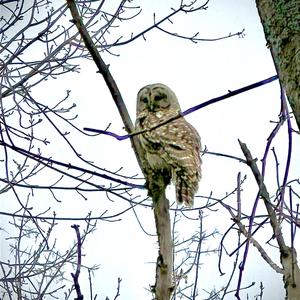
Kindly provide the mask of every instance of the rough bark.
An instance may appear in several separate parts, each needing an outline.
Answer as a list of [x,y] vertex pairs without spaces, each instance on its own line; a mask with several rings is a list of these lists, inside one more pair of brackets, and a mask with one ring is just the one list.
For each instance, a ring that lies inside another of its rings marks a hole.
[[297,259],[297,255],[296,250],[288,247],[286,250],[287,250],[284,254],[284,256],[281,252],[281,262],[283,267],[284,273],[284,281],[286,292],[286,299],[291,300],[299,300],[300,298],[300,271]]
[[275,66],[277,70],[280,80],[285,90],[299,129],[300,129],[300,47],[300,0],[256,0],[257,7],[263,27],[267,43],[270,48]]
[[172,293],[174,288],[172,284],[173,252],[173,243],[171,237],[171,231],[169,209],[169,202],[163,193],[158,201],[154,203],[154,211],[159,247],[159,252],[157,260],[156,269],[156,280],[154,288],[155,300],[166,300],[170,299]]
[[150,171],[147,177],[149,194],[153,201],[153,205],[157,234],[158,238],[159,250],[156,267],[156,281],[152,290],[155,295],[155,300],[169,300],[174,288],[172,284],[173,256],[173,244],[169,208],[169,203],[165,193],[166,187],[170,181],[170,174],[164,173],[158,173],[154,174]]

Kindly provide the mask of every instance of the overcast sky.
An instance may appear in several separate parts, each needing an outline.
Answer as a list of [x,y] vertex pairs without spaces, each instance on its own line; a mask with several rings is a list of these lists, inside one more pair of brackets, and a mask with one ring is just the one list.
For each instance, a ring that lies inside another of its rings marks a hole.
[[[145,35],[146,41],[141,38],[125,46],[117,47],[112,50],[118,57],[104,52],[103,57],[118,84],[131,116],[135,121],[136,94],[141,87],[147,84],[161,82],[171,87],[176,94],[183,110],[227,92],[275,75],[275,70],[264,36],[254,1],[215,0],[210,2],[207,10],[171,18],[174,24],[168,23],[165,28],[179,34],[191,36],[197,32],[199,38],[215,38],[246,29],[244,38],[234,37],[220,41],[194,43],[167,35],[157,30]],[[157,250],[156,237],[146,235],[139,226],[133,212],[124,215],[122,221],[113,223],[99,222],[97,231],[86,241],[83,261],[85,265],[100,264],[93,279],[94,293],[98,293],[98,299],[113,298],[116,291],[117,277],[122,278],[120,299],[151,299],[146,289],[154,282]],[[280,94],[278,80],[264,86],[228,99],[195,112],[186,117],[197,129],[202,139],[202,145],[210,151],[243,157],[237,140],[240,139],[247,144],[253,156],[258,158],[258,162],[262,157],[267,138],[275,125],[269,121],[277,121],[280,108]],[[79,115],[76,123],[80,128],[89,127],[103,129],[111,122],[110,130],[120,134],[125,134],[121,120],[104,82],[91,61],[81,61],[81,74],[69,74],[64,78],[46,82],[32,91],[36,97],[46,103],[62,96],[65,90],[71,90],[71,103],[76,102],[75,112]],[[236,161],[211,155],[204,155],[203,174],[198,196],[207,196],[212,192],[214,197],[221,198],[234,189],[238,172],[248,176],[243,188],[242,203],[244,211],[249,214],[258,189],[248,167]],[[77,135],[69,136],[78,151],[101,167],[113,171],[123,167],[122,174],[127,175],[141,174],[128,140],[120,142],[108,136],[98,136],[94,138],[82,137],[79,141]],[[60,194],[61,204],[48,200],[49,194],[40,194],[44,202],[39,202],[39,209],[49,207],[57,212],[57,216],[85,216],[90,210],[95,217],[108,208],[113,213],[129,206],[117,198],[112,204],[103,193],[91,194],[88,200],[76,199],[68,192]],[[259,293],[259,284],[262,280],[265,286],[263,299],[283,299],[284,292],[281,277],[272,270],[257,253],[256,249],[251,248],[243,281],[243,287],[255,282],[255,286],[248,290],[251,299]],[[234,258],[224,258],[223,268],[227,271],[225,276],[219,277],[216,255],[202,256],[199,284],[199,299],[205,299],[212,288],[220,289],[229,277]],[[158,19],[163,16],[181,1],[161,1],[155,0],[139,4],[146,10],[135,20],[113,32],[111,39],[122,33],[125,39],[130,37],[131,30],[136,33],[152,24],[154,10]],[[208,234],[217,229],[220,234],[214,239],[209,239],[203,247],[208,250],[216,248],[223,234],[231,224],[230,215],[220,207],[216,212],[204,211],[205,216],[203,226]],[[70,227],[74,222],[61,222],[57,227],[58,245],[66,250],[76,235]],[[71,151],[67,150],[62,140],[56,140],[44,151],[60,161],[71,160]],[[137,213],[146,231],[151,234],[155,233],[152,209],[139,208]],[[284,167],[287,152],[285,126],[274,143],[279,158]],[[294,139],[291,178],[299,178],[299,162],[295,154],[300,152],[300,143]],[[177,230],[183,234],[197,228],[197,224],[181,221]],[[81,276],[82,291],[88,299],[88,275],[84,271]],[[226,241],[227,251],[232,252],[236,246],[236,238],[233,233]],[[258,235],[261,242],[266,243],[270,237],[270,229]],[[271,194],[275,192],[274,179],[272,175],[268,182]],[[195,207],[203,206],[205,200],[200,197],[195,199]],[[168,191],[169,201],[174,202],[174,192],[171,186]],[[279,254],[274,250],[273,259],[279,263]],[[234,194],[228,201],[233,206],[236,200]],[[275,165],[270,157],[270,172]],[[224,299],[234,299],[232,293]],[[40,178],[46,183],[49,178]],[[235,289],[234,282],[229,288]],[[265,213],[262,205],[260,213]],[[143,192],[140,199],[147,195]]]

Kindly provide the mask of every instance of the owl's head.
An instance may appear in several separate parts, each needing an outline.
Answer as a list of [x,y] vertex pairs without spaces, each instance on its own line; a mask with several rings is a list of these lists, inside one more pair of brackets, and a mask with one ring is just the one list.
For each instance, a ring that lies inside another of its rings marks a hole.
[[181,111],[179,103],[177,98],[174,92],[167,86],[163,84],[158,83],[147,85],[140,89],[137,96],[137,116],[142,112],[148,111],[152,112],[156,112],[164,110],[172,110],[177,112]]

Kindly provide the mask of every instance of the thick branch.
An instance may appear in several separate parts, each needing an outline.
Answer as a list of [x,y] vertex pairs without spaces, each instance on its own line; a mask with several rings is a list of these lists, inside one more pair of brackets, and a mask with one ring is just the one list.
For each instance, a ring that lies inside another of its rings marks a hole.
[[[105,64],[89,34],[81,19],[78,12],[76,5],[73,0],[67,0],[67,3],[72,15],[74,24],[75,24],[84,42],[86,47],[91,55],[95,63],[98,68],[99,73],[102,75],[116,105],[125,127],[126,131],[130,133],[134,131],[134,127],[120,92],[116,83],[112,75],[109,70],[109,66]],[[132,137],[131,140],[132,146],[134,150],[139,164],[142,170],[144,171],[144,167],[143,162],[144,155],[142,149],[138,140],[136,137]]]
[[239,139],[239,143],[245,157],[247,161],[247,163],[251,169],[254,176],[259,187],[260,195],[264,201],[270,220],[271,225],[272,225],[274,236],[276,239],[281,252],[285,252],[287,247],[283,238],[280,224],[277,220],[275,211],[270,201],[269,193],[268,192],[260,172],[257,166],[256,161],[257,160],[253,159],[251,154],[245,143],[242,143]]
[[[159,255],[157,261],[156,283],[154,288],[156,300],[169,300],[172,292],[172,276],[173,262],[172,258],[173,252],[173,248],[171,234],[169,210],[169,203],[165,196],[166,180],[164,174],[155,174],[152,176],[150,169],[144,155],[144,153],[136,136],[132,136],[131,140],[133,148],[140,166],[148,182],[152,182],[148,187],[149,194],[152,198],[153,202],[155,219],[159,245]],[[68,6],[72,15],[74,24],[76,25],[86,46],[105,81],[108,87],[122,119],[126,129],[129,133],[133,132],[134,128],[126,107],[116,83],[107,66],[102,59],[97,49],[79,15],[76,5],[73,0],[67,0]]]
[[166,181],[167,174],[153,174],[148,177],[148,183],[149,195],[152,196],[157,235],[159,244],[159,252],[156,267],[156,281],[152,291],[155,293],[155,300],[169,300],[174,288],[172,284],[173,256],[173,246],[169,208],[169,202],[165,194],[166,185],[168,184],[168,180]]
[[300,55],[300,0],[256,0],[258,10],[264,30],[265,36],[269,47],[270,47],[274,62],[276,68],[281,82],[284,87],[297,122],[299,130],[300,128]]

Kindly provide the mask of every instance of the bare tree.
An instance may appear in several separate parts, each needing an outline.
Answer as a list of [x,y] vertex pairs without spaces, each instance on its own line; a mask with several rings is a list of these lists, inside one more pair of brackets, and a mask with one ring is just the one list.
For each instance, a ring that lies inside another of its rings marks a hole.
[[[132,187],[145,188],[128,181],[115,172],[105,170],[86,159],[76,150],[69,133],[70,128],[82,135],[88,134],[75,126],[74,104],[69,104],[70,90],[55,102],[36,99],[35,91],[44,81],[62,78],[65,74],[80,72],[79,59],[94,59],[108,87],[123,119],[126,130],[132,132],[133,126],[117,86],[106,65],[101,58],[99,51],[110,53],[114,47],[121,46],[143,37],[151,30],[159,30],[183,39],[188,39],[194,42],[201,40],[196,34],[189,37],[172,33],[163,28],[163,24],[180,14],[194,13],[206,8],[205,3],[196,7],[182,3],[167,15],[139,32],[130,36],[126,39],[110,34],[120,22],[130,21],[140,14],[141,9],[130,4],[130,1],[120,1],[111,11],[107,10],[106,1],[79,1],[77,9],[73,1],[57,1],[52,4],[46,0],[34,0],[30,1],[1,1],[1,28],[0,32],[1,46],[1,143],[2,149],[1,194],[18,200],[14,212],[2,212],[2,215],[10,216],[18,233],[15,238],[11,237],[8,229],[8,240],[16,241],[11,245],[16,261],[1,261],[2,280],[2,296],[11,299],[17,295],[18,299],[26,298],[29,292],[28,281],[37,297],[52,296],[64,286],[52,285],[60,279],[65,279],[64,268],[67,263],[76,264],[77,258],[76,245],[65,254],[59,254],[55,247],[56,243],[50,243],[52,230],[56,223],[62,220],[74,219],[47,215],[49,208],[39,212],[31,203],[40,192],[47,191],[54,201],[61,202],[61,191],[70,191],[87,200],[86,193],[99,191],[119,197],[135,205],[127,194]],[[157,230],[161,245],[165,244],[167,248],[161,247],[158,259],[157,280],[154,290],[157,295],[167,293],[168,299],[173,289],[172,276],[172,244],[169,218],[165,216],[169,205],[164,193],[165,185],[152,187],[149,193],[153,198],[157,223]],[[77,159],[77,164],[55,160],[48,152],[53,137],[44,134],[49,130],[53,130],[55,136],[61,138]],[[147,178],[147,163],[136,140],[133,136],[132,143],[141,167]],[[89,223],[93,220],[113,220],[124,211],[108,216],[104,210],[102,215],[94,217],[89,215],[80,219]],[[95,183],[94,177],[110,181],[109,187]],[[38,248],[26,247],[31,238],[35,238]],[[38,183],[43,176],[53,179],[46,184]],[[69,23],[68,8],[73,12],[73,21]],[[218,38],[220,39],[243,34],[242,32]],[[87,229],[82,237],[83,241],[91,231]],[[162,260],[169,271],[165,273]],[[48,252],[46,261],[40,260]],[[87,47],[80,41],[82,37]],[[26,236],[26,242],[23,247],[23,241]],[[35,56],[30,55],[34,50]],[[156,296],[162,298],[166,296]]]
[[[155,295],[155,299],[160,300],[170,299],[174,289],[172,276],[173,268],[173,241],[171,233],[171,223],[169,211],[169,203],[165,191],[168,184],[164,174],[160,172],[156,173],[151,172],[150,167],[136,137],[132,123],[119,90],[109,70],[105,64],[98,51],[96,46],[88,32],[85,25],[82,21],[74,0],[68,0],[67,2],[73,17],[73,21],[77,27],[87,48],[93,58],[109,89],[118,108],[126,129],[131,135],[130,136],[133,148],[136,154],[137,159],[147,181],[148,195],[152,198],[154,215],[159,246],[159,252],[156,265],[156,282],[152,289]],[[173,9],[173,13],[166,17],[162,21],[167,20],[173,16],[177,12],[191,13],[200,10],[205,9],[208,1],[204,4],[197,7],[192,6],[196,1],[189,5],[181,4],[177,10]],[[161,21],[153,23],[153,28],[159,28]],[[193,41],[194,37],[190,39]]]
[[[298,270],[295,247],[286,246],[280,224],[290,224],[293,237],[298,223],[298,213],[291,201],[299,196],[292,188],[300,182],[287,180],[287,175],[274,193],[274,202],[264,187],[264,163],[260,172],[245,143],[240,143],[246,159],[220,153],[214,153],[205,148],[203,155],[216,155],[239,161],[246,167],[250,166],[259,186],[256,202],[263,198],[267,211],[263,220],[256,213],[255,204],[251,215],[241,210],[242,187],[245,179],[238,175],[237,185],[222,198],[216,198],[211,195],[201,197],[207,201],[204,205],[190,210],[177,207],[166,198],[166,184],[162,174],[152,174],[136,137],[133,125],[117,84],[102,56],[106,54],[113,55],[116,48],[146,37],[148,32],[156,30],[183,40],[194,42],[207,41],[196,34],[188,36],[169,31],[164,25],[175,21],[178,15],[187,16],[207,9],[208,1],[177,2],[167,15],[159,19],[154,14],[153,23],[136,33],[123,37],[115,30],[122,24],[133,21],[143,11],[131,2],[122,0],[112,5],[105,1],[57,1],[52,4],[48,0],[16,1],[7,0],[0,3],[2,13],[0,34],[1,76],[1,132],[2,160],[1,177],[1,195],[16,200],[15,211],[0,213],[10,219],[16,235],[7,228],[7,241],[13,241],[10,246],[14,257],[13,261],[1,260],[1,295],[10,299],[25,299],[33,296],[39,298],[44,296],[55,297],[60,290],[64,291],[65,299],[70,299],[75,292],[78,299],[82,299],[84,294],[80,288],[80,275],[81,269],[96,270],[97,266],[88,267],[82,264],[81,246],[96,227],[95,221],[115,221],[129,210],[134,212],[137,207],[153,208],[159,247],[156,265],[156,282],[150,289],[156,299],[198,299],[202,255],[219,253],[221,267],[226,239],[231,232],[237,233],[236,255],[227,285],[217,290],[207,291],[207,299],[221,299],[233,293],[239,298],[240,292],[250,287],[243,285],[242,278],[250,244],[254,245],[265,260],[275,271],[284,274],[289,296],[294,291],[298,292],[297,282]],[[127,135],[120,137],[106,129],[99,132],[117,137],[120,141],[129,137],[138,162],[147,184],[136,184],[136,175],[124,175],[117,171],[110,171],[92,162],[78,151],[76,142],[71,133],[75,132],[80,136],[94,136],[76,126],[75,104],[70,104],[70,90],[55,101],[40,98],[36,90],[47,80],[62,78],[67,74],[80,72],[80,63],[91,59],[102,76],[122,119]],[[46,193],[48,199],[61,204],[66,194],[86,199],[94,192],[103,194],[108,199],[114,197],[130,204],[129,208],[109,212],[105,209],[97,216],[90,214],[83,218],[48,216],[49,208],[39,209],[34,200],[41,197],[41,193]],[[65,253],[58,252],[52,236],[56,224],[66,220],[86,222],[86,229],[80,234],[78,225],[73,225],[77,237],[72,247]],[[267,251],[255,237],[256,232],[269,222],[273,230],[271,240],[276,239],[282,255],[282,267],[277,266],[268,255]],[[209,232],[203,229],[206,215],[217,207],[229,213],[232,223],[229,229],[222,235],[212,228]],[[273,77],[203,103],[183,113],[187,114],[274,80],[278,77]],[[266,147],[268,154],[273,137],[283,124],[288,124],[290,136],[292,129],[285,103],[282,98],[282,108],[279,120]],[[55,149],[51,147],[51,141],[61,139],[65,147],[72,155],[72,159],[61,161],[55,159]],[[181,219],[194,223],[195,229],[189,236],[181,237],[177,225]],[[133,190],[146,190],[151,199],[145,198],[138,202]],[[244,35],[242,31],[210,40],[215,40]],[[208,241],[214,240],[220,236],[220,247],[207,245]],[[120,296],[121,281],[119,277],[114,300]],[[67,265],[72,266],[72,275],[64,273]],[[236,195],[236,207],[227,202]],[[91,299],[95,298],[90,277],[90,289]],[[263,285],[257,298],[263,300]],[[236,286],[233,278],[236,272],[239,276]],[[245,252],[238,266],[242,248]],[[286,202],[284,197],[288,192],[290,201]],[[32,49],[39,55],[32,58]],[[35,246],[28,247],[33,238]],[[289,167],[288,162],[285,170],[288,175]],[[68,279],[71,283],[71,288],[67,288]],[[47,136],[48,130],[54,134]],[[276,169],[277,178],[280,172]]]

